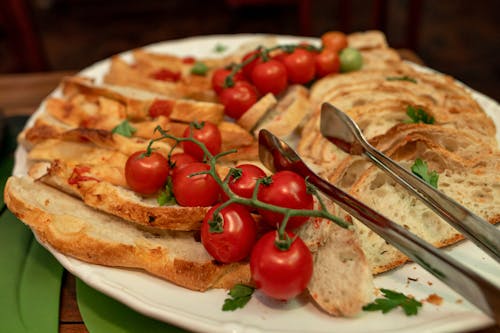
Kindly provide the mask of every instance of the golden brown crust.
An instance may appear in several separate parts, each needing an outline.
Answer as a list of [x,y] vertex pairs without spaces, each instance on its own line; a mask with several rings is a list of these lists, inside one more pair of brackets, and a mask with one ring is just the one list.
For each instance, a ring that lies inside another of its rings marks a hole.
[[[34,206],[19,197],[15,190],[12,190],[12,183],[17,181],[11,177],[8,181],[5,188],[5,201],[10,210],[21,220],[35,230],[40,240],[47,243],[60,252],[91,263],[110,266],[142,269],[161,278],[184,287],[194,290],[204,291],[210,288],[230,288],[237,283],[251,283],[248,263],[218,264],[211,260],[197,262],[170,255],[168,247],[160,247],[152,248],[137,242],[134,245],[100,239],[93,237],[86,232],[87,225],[85,220],[74,216],[65,215],[65,211],[58,214],[51,213]],[[61,225],[70,220],[78,226],[75,230],[61,231]],[[82,206],[75,205],[73,209],[89,209]]]
[[132,222],[151,227],[173,230],[199,230],[202,221],[206,213],[210,207],[193,207],[167,206],[159,206],[155,203],[153,204],[143,202],[141,198],[137,196],[131,191],[112,183],[112,179],[104,180],[94,171],[92,167],[87,167],[88,171],[85,174],[90,180],[75,182],[70,184],[69,180],[73,172],[73,167],[68,164],[61,161],[54,161],[51,165],[46,174],[40,178],[41,181],[73,195],[77,195],[89,206]]

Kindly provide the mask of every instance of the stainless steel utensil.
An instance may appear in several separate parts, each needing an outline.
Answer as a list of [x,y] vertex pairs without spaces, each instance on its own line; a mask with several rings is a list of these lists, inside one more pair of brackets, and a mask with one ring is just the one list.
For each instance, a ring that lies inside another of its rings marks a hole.
[[450,224],[487,253],[498,262],[500,262],[500,232],[492,225],[438,190],[431,186],[421,179],[405,169],[369,144],[359,128],[350,117],[329,103],[323,103],[321,110],[321,116],[320,129],[323,136],[343,150],[351,154],[364,154],[379,167],[388,173],[392,178],[412,192],[430,208]]
[[448,255],[422,240],[400,226],[315,174],[287,144],[266,130],[261,130],[259,134],[259,156],[264,165],[271,170],[290,170],[298,173],[304,177],[308,177],[308,181],[329,197],[344,209],[425,269],[459,293],[465,298],[495,320],[497,324],[500,323],[500,288],[493,283],[452,258]]

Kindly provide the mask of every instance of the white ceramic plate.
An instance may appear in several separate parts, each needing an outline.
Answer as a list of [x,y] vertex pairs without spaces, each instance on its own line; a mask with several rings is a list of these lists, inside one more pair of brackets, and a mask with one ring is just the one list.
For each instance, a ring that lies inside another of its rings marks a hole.
[[[458,332],[481,328],[493,324],[491,320],[453,291],[415,264],[409,264],[376,277],[375,282],[376,286],[396,290],[413,295],[418,299],[424,299],[434,293],[445,299],[439,307],[426,302],[417,316],[407,317],[399,309],[384,315],[380,313],[362,313],[355,318],[336,318],[323,313],[307,299],[296,299],[287,303],[272,301],[257,292],[246,308],[232,312],[224,312],[220,310],[227,293],[221,290],[214,290],[203,293],[191,291],[177,286],[139,271],[106,267],[86,263],[64,255],[45,245],[63,266],[90,286],[122,302],[139,312],[152,317],[190,330],[202,332],[263,332],[399,332]],[[150,51],[171,53],[183,56],[215,57],[221,55],[214,52],[214,46],[219,43],[229,47],[222,55],[227,54],[243,43],[258,37],[257,35],[234,35],[198,37],[155,44],[147,47]],[[467,241],[446,250],[449,254],[465,263],[497,283],[500,272],[496,263],[471,243]],[[500,105],[487,97],[472,90],[473,95],[500,128]],[[99,81],[107,70],[110,61],[104,60],[82,71],[82,75],[94,77]],[[26,153],[23,148],[17,148],[14,175],[26,174]],[[279,36],[279,43],[302,42],[305,38]],[[130,53],[123,53],[124,59],[130,59]],[[43,112],[43,102],[37,113]],[[500,132],[497,130],[497,138],[500,143]],[[60,94],[56,89],[53,94]]]

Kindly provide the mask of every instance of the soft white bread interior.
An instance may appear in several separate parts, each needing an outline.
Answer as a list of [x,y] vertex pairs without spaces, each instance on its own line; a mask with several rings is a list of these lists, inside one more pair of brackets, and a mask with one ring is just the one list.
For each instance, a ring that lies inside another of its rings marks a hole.
[[[486,220],[492,223],[500,223],[500,215],[498,209],[500,205],[500,170],[498,162],[498,156],[484,154],[482,163],[474,165],[464,165],[464,160],[442,148],[431,145],[424,140],[404,144],[391,154],[392,158],[408,169],[418,157],[428,164],[429,170],[435,171],[439,174],[438,189]],[[373,166],[361,174],[357,182],[351,187],[351,194],[375,210],[381,212],[386,216],[418,236],[437,247],[442,247],[454,243],[464,238],[460,233],[431,210],[407,190],[402,187],[380,169]],[[404,263],[408,258],[358,221],[355,221],[361,244],[374,273],[380,273]]]
[[[316,303],[327,313],[338,316],[353,316],[359,313],[364,305],[370,302],[373,298],[375,289],[370,266],[361,246],[357,235],[353,229],[345,229],[326,219],[316,218],[311,218],[309,223],[304,224],[296,232],[312,251],[314,260],[314,271],[308,286],[309,293]],[[328,210],[337,216],[340,211],[338,207],[325,197],[324,201]]]

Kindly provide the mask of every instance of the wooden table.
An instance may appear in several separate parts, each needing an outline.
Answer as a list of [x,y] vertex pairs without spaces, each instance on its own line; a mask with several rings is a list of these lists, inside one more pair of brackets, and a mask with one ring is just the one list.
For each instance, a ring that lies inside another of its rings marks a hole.
[[[26,74],[0,75],[0,107],[6,116],[25,115],[29,115],[33,113],[39,104],[58,84],[63,77],[75,73],[72,71],[67,71],[63,72],[58,72]],[[88,332],[84,324],[79,311],[76,299],[75,277],[69,272],[64,273],[61,295],[59,329],[61,333],[81,333]],[[495,326],[475,332],[480,333],[500,333],[500,326]],[[419,59],[411,53],[406,53],[408,58],[418,61]]]

